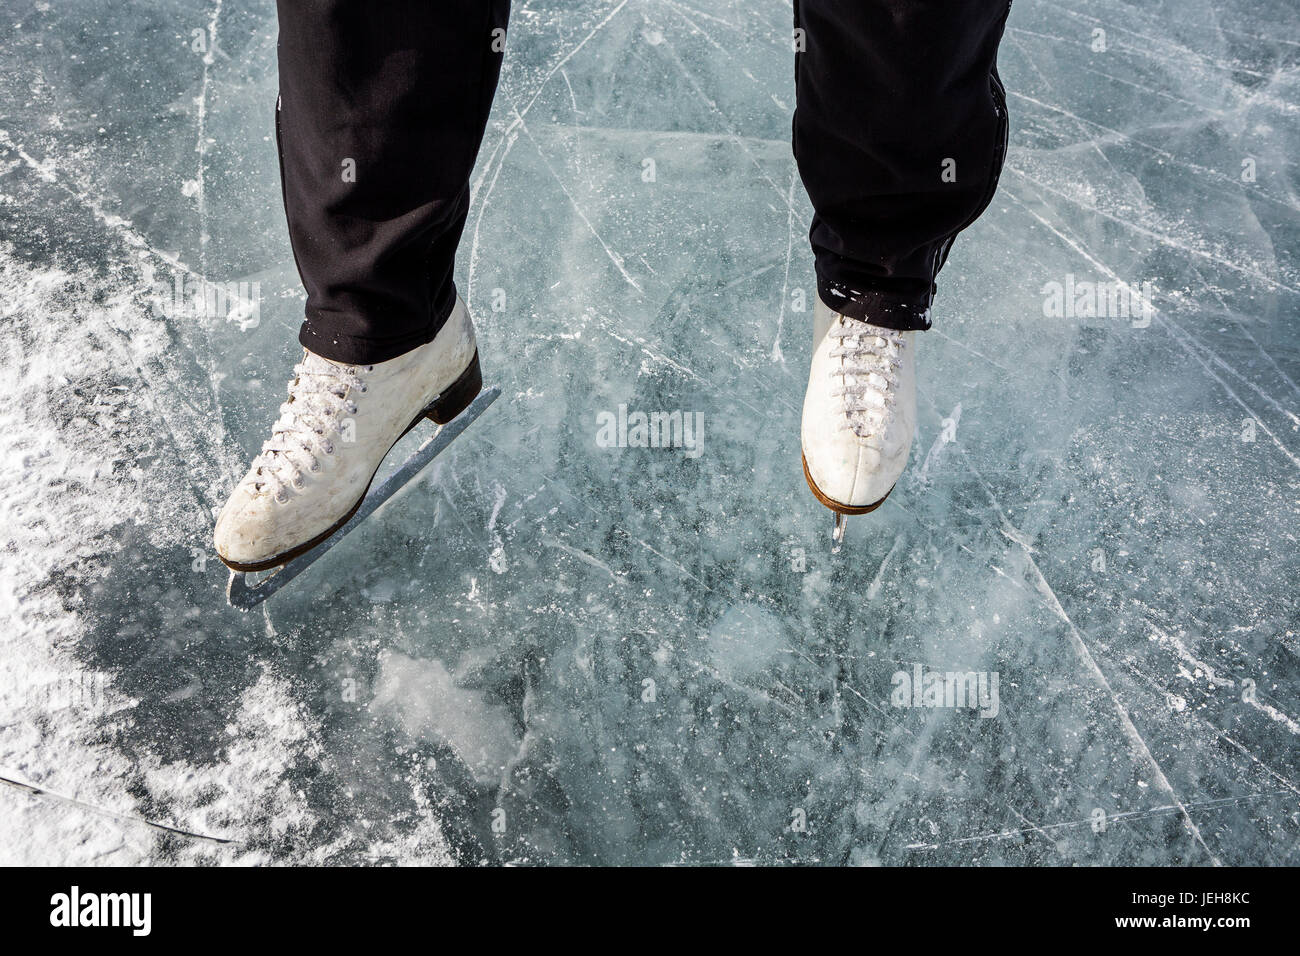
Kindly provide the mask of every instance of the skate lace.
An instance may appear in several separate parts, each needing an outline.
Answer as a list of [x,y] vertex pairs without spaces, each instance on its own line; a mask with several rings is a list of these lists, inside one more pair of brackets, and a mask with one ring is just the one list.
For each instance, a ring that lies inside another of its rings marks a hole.
[[845,418],[840,426],[841,430],[850,430],[860,439],[881,439],[892,418],[898,392],[898,378],[905,341],[901,332],[842,318],[826,334],[840,343],[830,351],[831,357],[843,360],[830,373],[840,379],[840,385],[832,389],[832,397],[841,398]]
[[334,454],[334,439],[340,434],[343,416],[357,413],[357,405],[348,397],[350,388],[365,393],[366,385],[359,373],[373,371],[373,366],[356,366],[334,363],[308,352],[303,361],[294,367],[294,377],[288,388],[289,399],[279,408],[280,417],[272,427],[272,437],[265,442],[260,453],[253,461],[250,478],[254,491],[272,493],[278,502],[287,501],[291,489],[303,487],[303,471],[316,472],[320,467],[320,455]]

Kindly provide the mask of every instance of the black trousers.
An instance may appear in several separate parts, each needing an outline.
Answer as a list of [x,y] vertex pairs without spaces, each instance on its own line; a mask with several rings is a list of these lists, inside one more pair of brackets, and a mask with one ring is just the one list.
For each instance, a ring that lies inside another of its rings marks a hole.
[[[276,118],[285,206],[294,254],[308,297],[300,341],[313,352],[338,361],[375,364],[431,341],[454,305],[453,261],[468,211],[469,183],[499,75],[510,0],[278,0],[280,95]],[[816,211],[810,232],[821,298],[836,311],[895,329],[927,329],[936,278],[956,235],[979,216],[994,193],[1006,146],[1007,114],[995,58],[1011,0],[795,0],[796,102],[792,140],[800,174]]]

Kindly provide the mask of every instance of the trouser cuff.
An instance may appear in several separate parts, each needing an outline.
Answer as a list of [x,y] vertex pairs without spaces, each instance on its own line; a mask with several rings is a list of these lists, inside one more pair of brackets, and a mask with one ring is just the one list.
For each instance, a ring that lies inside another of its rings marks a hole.
[[836,313],[886,328],[907,331],[928,330],[931,326],[930,310],[934,294],[934,286],[920,293],[856,289],[818,274],[818,293],[823,303]]
[[[431,342],[446,322],[455,306],[457,293],[454,283],[449,283],[427,315],[429,320],[417,331],[390,338],[359,337],[341,332],[342,328],[373,328],[381,325],[362,315],[307,309],[307,319],[300,328],[299,343],[313,353],[335,362],[371,365],[391,360]],[[415,317],[399,317],[404,319],[399,325],[408,328],[416,324]],[[387,310],[383,310],[387,319],[396,318]]]

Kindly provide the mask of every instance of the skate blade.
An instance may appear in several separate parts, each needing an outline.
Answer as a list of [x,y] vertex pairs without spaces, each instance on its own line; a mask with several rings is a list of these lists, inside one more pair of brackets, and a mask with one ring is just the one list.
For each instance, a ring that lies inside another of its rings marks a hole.
[[848,516],[871,513],[880,507],[892,492],[894,485],[876,502],[863,506],[848,506],[834,500],[825,495],[816,484],[812,477],[807,464],[806,455],[802,459],[804,475],[808,485],[817,500],[832,511],[834,515],[834,522],[831,538],[831,555],[839,555],[843,548]]
[[260,576],[255,572],[232,571],[228,582],[227,599],[230,605],[244,611],[252,610],[313,564],[408,483],[486,410],[501,394],[499,387],[486,388],[454,419],[442,425],[391,475],[377,488],[368,493],[352,517],[327,539],[307,553],[292,559]]
[[832,539],[831,554],[839,554],[842,550],[847,522],[847,516],[838,512],[834,512],[834,524],[832,532]]

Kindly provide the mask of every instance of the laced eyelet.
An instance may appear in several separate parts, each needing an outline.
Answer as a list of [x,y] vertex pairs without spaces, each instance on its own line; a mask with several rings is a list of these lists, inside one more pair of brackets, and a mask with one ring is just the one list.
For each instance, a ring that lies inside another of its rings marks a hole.
[[277,491],[274,497],[274,501],[279,504],[284,504],[288,502],[289,496],[282,491]]
[[325,454],[332,455],[334,451],[334,447],[332,443],[327,443],[324,448]]

